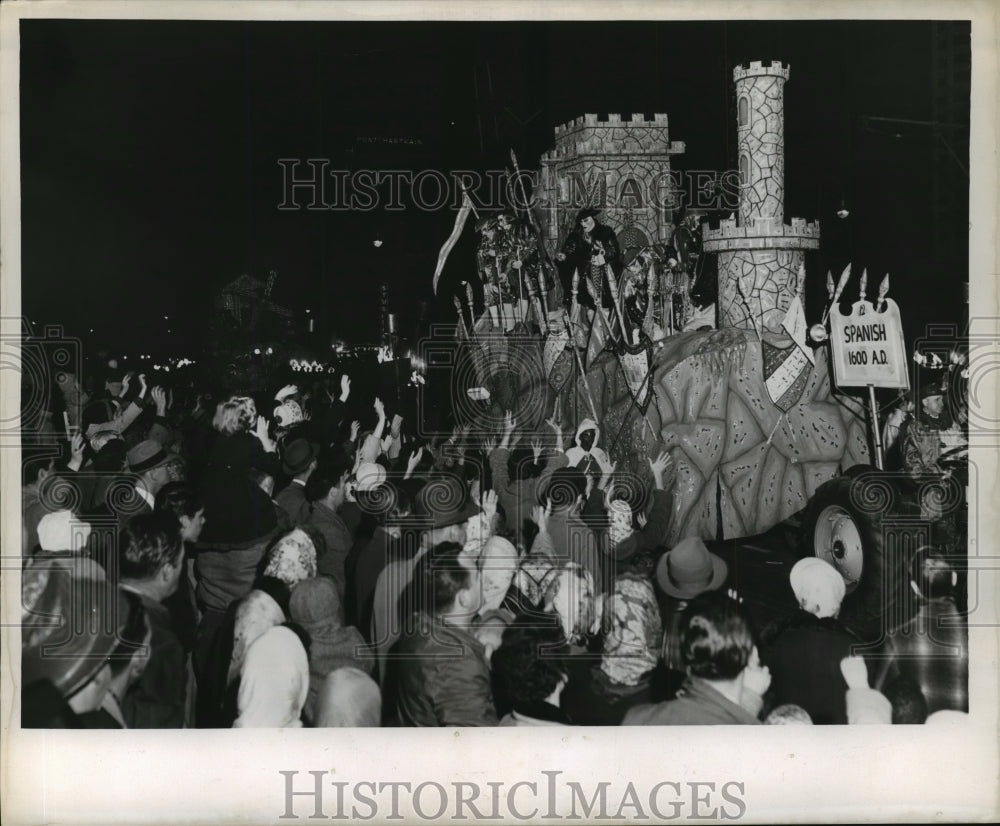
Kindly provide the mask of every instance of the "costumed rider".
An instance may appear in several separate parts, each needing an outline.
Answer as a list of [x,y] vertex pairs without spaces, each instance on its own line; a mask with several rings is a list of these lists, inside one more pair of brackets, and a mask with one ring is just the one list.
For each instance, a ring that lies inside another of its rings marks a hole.
[[624,322],[630,343],[638,345],[641,333],[646,332],[654,342],[664,337],[664,332],[656,320],[653,311],[654,295],[659,285],[655,282],[658,277],[655,271],[656,253],[652,247],[639,249],[635,248],[626,250],[624,257],[624,267],[619,288]]
[[608,308],[612,306],[611,297],[604,274],[606,264],[610,265],[616,279],[620,277],[623,268],[621,251],[614,231],[609,227],[596,221],[596,217],[601,211],[593,208],[584,208],[578,212],[573,229],[567,238],[560,253],[556,256],[565,302],[569,306],[572,294],[572,282],[574,271],[578,271],[580,278],[578,297],[580,304],[593,308],[595,304],[595,297],[599,296],[603,307]]
[[[533,225],[524,218],[516,218],[510,213],[504,213],[498,218],[507,252],[506,259],[509,263],[508,280],[511,292],[518,302],[518,320],[526,320],[533,290],[537,292],[542,303],[542,310],[547,312],[545,297],[552,285],[546,271],[539,251],[538,234]],[[539,327],[544,328],[548,321],[540,318]]]
[[687,277],[687,292],[690,304],[690,308],[683,325],[683,331],[715,328],[715,305],[717,298],[717,267],[713,257],[702,253],[702,224],[707,218],[700,210],[685,210],[673,236],[678,258],[672,269],[685,273]]
[[605,451],[597,445],[600,435],[600,429],[596,422],[589,418],[584,418],[579,424],[574,439],[574,446],[565,451],[566,458],[568,467],[578,467],[586,474],[590,474],[598,478],[610,475],[614,469]]
[[477,222],[476,229],[480,236],[477,251],[477,266],[484,290],[484,302],[488,310],[492,326],[504,329],[513,326],[513,318],[505,318],[503,304],[512,304],[512,296],[508,285],[507,264],[508,254],[505,238],[506,233],[497,217],[488,215]]

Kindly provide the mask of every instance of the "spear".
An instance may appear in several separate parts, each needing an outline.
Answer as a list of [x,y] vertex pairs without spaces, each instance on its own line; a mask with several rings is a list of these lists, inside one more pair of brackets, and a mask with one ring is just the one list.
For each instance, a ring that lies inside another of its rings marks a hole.
[[596,411],[591,391],[581,357],[575,346],[574,334],[570,324],[569,319],[564,316],[564,322],[569,339],[568,345],[573,351],[584,387],[590,409],[595,422],[599,420]]
[[462,308],[461,302],[457,295],[453,297],[453,302],[458,316],[459,328],[463,334],[463,338],[467,338],[469,337],[467,328],[464,321],[464,314]]
[[865,268],[862,274],[859,285],[859,296],[862,301],[866,300],[867,282],[867,269]]
[[834,282],[833,281],[832,274],[828,269],[826,284],[828,295],[828,301],[832,302],[834,294],[835,288]]
[[[851,264],[848,264],[845,268],[841,275],[835,290],[830,300],[830,304],[825,311],[821,323],[825,324],[828,318],[832,306],[838,302],[850,276]],[[828,290],[829,284],[832,280],[828,281]]]
[[877,300],[876,304],[879,311],[882,312],[882,306],[885,302],[886,297],[889,289],[889,274],[887,273],[883,279],[879,287]]

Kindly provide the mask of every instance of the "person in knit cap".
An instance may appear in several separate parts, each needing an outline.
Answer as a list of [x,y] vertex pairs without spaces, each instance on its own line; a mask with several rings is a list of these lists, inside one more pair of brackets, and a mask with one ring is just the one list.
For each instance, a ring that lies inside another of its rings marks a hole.
[[769,666],[773,679],[769,698],[773,705],[797,704],[807,711],[815,724],[843,724],[847,722],[845,699],[847,688],[840,666],[841,660],[851,655],[853,646],[860,640],[836,618],[846,591],[843,579],[834,567],[820,558],[810,557],[798,561],[790,572],[789,581],[799,607],[793,614],[766,630],[762,637],[761,658]]
[[331,579],[322,576],[300,582],[292,591],[290,602],[291,619],[308,634],[309,688],[303,714],[305,721],[312,721],[315,717],[318,695],[326,677],[337,668],[349,666],[360,668],[369,674],[374,670],[375,656],[364,657],[365,640],[356,628],[343,625],[343,610],[336,586]]
[[318,728],[335,727],[380,727],[382,711],[381,693],[377,683],[366,673],[357,667],[337,667],[325,678],[318,693],[314,726]]
[[69,510],[60,510],[45,515],[38,524],[38,546],[42,554],[79,554],[85,551],[91,532],[90,524],[79,519]]
[[845,657],[840,664],[840,669],[847,687],[845,699],[847,722],[852,725],[861,724],[887,724],[892,722],[892,706],[889,700],[880,692],[869,687],[867,666],[861,657]]

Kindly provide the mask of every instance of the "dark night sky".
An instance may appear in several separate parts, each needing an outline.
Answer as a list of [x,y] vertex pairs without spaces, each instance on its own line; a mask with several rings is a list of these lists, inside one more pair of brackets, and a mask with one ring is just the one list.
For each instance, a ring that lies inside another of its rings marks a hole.
[[[381,279],[392,284],[394,309],[405,314],[427,297],[438,248],[452,227],[453,212],[281,212],[281,158],[329,158],[333,169],[502,169],[513,146],[524,168],[535,168],[557,125],[586,112],[668,112],[672,138],[688,144],[678,168],[723,170],[734,167],[731,68],[752,59],[778,59],[792,66],[786,93],[786,215],[822,219],[832,241],[832,211],[844,196],[852,208],[851,254],[877,280],[889,269],[907,326],[960,319],[965,310],[959,289],[942,291],[929,235],[933,135],[920,127],[900,128],[900,138],[862,129],[861,115],[932,121],[932,35],[930,23],[592,23],[442,24],[22,21],[21,66],[23,310],[30,319],[62,323],[75,334],[94,326],[98,341],[135,349],[145,335],[163,339],[169,314],[174,336],[198,338],[216,288],[243,273],[280,272],[274,298],[295,308],[314,307],[331,329],[352,340],[371,339],[376,325],[375,289]],[[369,143],[370,138],[417,138],[419,145]],[[955,164],[940,171],[967,186],[963,170]],[[968,165],[967,143],[957,141],[958,155]],[[953,219],[961,230],[969,219],[961,211]],[[453,257],[449,272],[464,263]]]

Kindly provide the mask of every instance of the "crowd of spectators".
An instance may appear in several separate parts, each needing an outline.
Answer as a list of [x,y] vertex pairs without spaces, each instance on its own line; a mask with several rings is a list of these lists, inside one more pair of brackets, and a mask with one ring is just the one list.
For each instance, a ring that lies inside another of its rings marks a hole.
[[27,727],[138,728],[222,727],[465,726],[919,723],[938,713],[968,712],[968,642],[956,601],[956,571],[929,547],[916,556],[910,575],[919,613],[862,652],[851,629],[837,619],[846,586],[834,568],[816,557],[793,566],[787,584],[798,610],[757,629],[735,589],[731,568],[698,537],[666,547],[676,475],[668,452],[652,457],[640,480],[620,473],[600,446],[600,423],[584,418],[566,440],[557,416],[527,433],[509,412],[495,430],[456,426],[448,439],[423,439],[405,415],[377,398],[356,399],[347,375],[259,395],[175,393],[112,364],[89,394],[71,374],[60,385],[67,437],[60,454],[25,455],[22,508],[22,724]]

